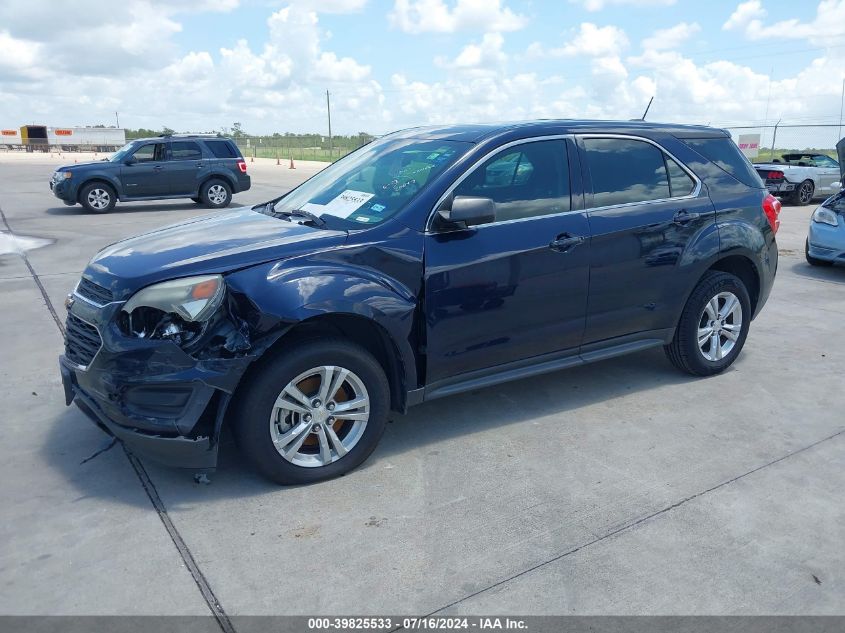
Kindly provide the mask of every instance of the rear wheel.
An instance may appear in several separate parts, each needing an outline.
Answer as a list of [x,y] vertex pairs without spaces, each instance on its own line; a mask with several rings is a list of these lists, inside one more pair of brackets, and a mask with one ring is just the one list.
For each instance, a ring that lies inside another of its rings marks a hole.
[[280,484],[304,484],[339,476],[358,466],[372,453],[385,428],[389,407],[389,388],[384,372],[378,362],[363,348],[342,339],[323,339],[303,342],[268,360],[238,395],[235,407],[234,434],[242,453],[263,475]]
[[805,256],[806,260],[809,264],[813,266],[828,267],[833,265],[831,261],[822,260],[812,257],[809,253],[809,244],[808,237],[805,241]]
[[231,202],[232,196],[231,189],[229,185],[223,181],[218,179],[212,179],[205,183],[201,186],[200,196],[205,205],[212,208],[221,208],[226,206]]
[[96,213],[108,213],[115,207],[116,201],[116,195],[113,188],[105,183],[96,182],[83,186],[79,194],[79,201],[86,210]]
[[800,205],[806,205],[810,204],[814,196],[814,182],[808,179],[802,182],[795,190],[790,200],[793,204]]
[[746,288],[740,279],[731,274],[717,271],[710,271],[702,278],[685,305],[672,342],[664,348],[669,359],[676,368],[696,376],[706,376],[719,373],[731,365],[740,353],[748,333],[751,317],[750,299]]

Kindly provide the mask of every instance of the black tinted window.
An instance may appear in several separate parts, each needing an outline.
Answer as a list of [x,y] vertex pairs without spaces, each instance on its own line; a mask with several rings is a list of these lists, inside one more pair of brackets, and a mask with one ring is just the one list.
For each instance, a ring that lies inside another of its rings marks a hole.
[[587,138],[584,142],[592,181],[595,207],[623,204],[670,198],[671,194],[664,155],[660,149],[644,141],[625,139],[609,139]]
[[753,187],[761,187],[761,181],[750,163],[728,136],[718,138],[682,139],[690,147],[744,184]]
[[215,140],[213,141],[205,141],[206,145],[215,157],[220,158],[236,158],[238,155],[231,143],[224,140]]
[[690,195],[694,189],[695,185],[695,181],[671,158],[664,153],[664,157],[669,179],[670,193],[672,197],[678,197]]
[[184,141],[174,141],[171,145],[171,155],[174,160],[197,160],[202,158],[202,153],[200,147],[196,142]]
[[559,213],[570,210],[570,191],[566,148],[563,141],[540,141],[520,145],[501,151],[474,170],[454,191],[454,195],[474,196],[490,198],[496,203],[496,220],[500,221]]

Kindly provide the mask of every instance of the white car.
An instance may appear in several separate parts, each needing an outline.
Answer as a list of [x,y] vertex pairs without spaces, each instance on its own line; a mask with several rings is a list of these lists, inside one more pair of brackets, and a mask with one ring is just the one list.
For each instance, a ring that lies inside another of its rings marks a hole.
[[781,198],[787,203],[807,205],[815,198],[826,198],[840,191],[840,166],[838,162],[826,154],[814,153],[791,153],[782,155],[781,160],[776,159],[770,163],[759,163],[754,166],[770,193]]

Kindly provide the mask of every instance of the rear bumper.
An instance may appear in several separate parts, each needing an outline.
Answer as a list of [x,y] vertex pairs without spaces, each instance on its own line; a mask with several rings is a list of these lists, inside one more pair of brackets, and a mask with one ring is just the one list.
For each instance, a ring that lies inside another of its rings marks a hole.
[[238,175],[234,193],[246,191],[251,188],[251,177],[247,174],[245,174],[238,172]]
[[794,192],[798,185],[784,180],[776,183],[767,181],[765,186],[770,193],[776,196],[782,196]]

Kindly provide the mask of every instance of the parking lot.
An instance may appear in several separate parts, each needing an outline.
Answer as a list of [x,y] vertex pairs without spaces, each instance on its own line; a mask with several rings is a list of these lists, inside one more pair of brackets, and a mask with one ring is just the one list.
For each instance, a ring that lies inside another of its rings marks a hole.
[[[189,200],[119,205],[111,215],[89,215],[52,197],[47,184],[53,169],[70,158],[0,155],[1,231],[0,396],[4,414],[0,434],[2,614],[434,614],[845,614],[845,348],[845,268],[812,268],[804,261],[804,239],[812,207],[784,207],[778,239],[781,257],[774,289],[737,362],[722,375],[697,380],[673,370],[659,349],[440,400],[394,415],[380,446],[364,465],[345,477],[312,486],[277,488],[246,468],[229,438],[222,447],[220,467],[207,484],[195,483],[191,473],[132,459],[74,408],[65,408],[56,358],[62,350],[63,301],[93,253],[114,240],[208,212]],[[249,165],[253,189],[235,196],[235,203],[255,203],[277,196],[316,171],[320,165],[260,159]]]

